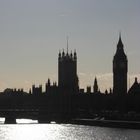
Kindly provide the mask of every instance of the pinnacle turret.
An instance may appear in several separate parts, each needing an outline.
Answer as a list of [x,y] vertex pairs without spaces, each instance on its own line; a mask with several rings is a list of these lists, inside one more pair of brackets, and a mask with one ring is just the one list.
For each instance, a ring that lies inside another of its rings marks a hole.
[[63,51],[61,51],[63,52],[59,51],[58,58],[60,60],[64,59],[62,60],[73,60],[71,61],[76,60],[77,60],[77,54],[75,50],[73,54],[71,50],[70,54],[67,49],[66,53],[63,48]]
[[98,92],[98,87],[97,78],[95,77],[93,89],[93,92],[96,93]]

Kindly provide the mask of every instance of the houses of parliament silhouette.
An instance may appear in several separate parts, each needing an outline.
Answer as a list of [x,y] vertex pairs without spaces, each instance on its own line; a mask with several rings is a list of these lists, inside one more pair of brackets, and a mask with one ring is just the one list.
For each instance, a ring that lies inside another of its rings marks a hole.
[[[45,86],[45,91],[42,90],[42,84],[37,88],[34,84],[29,91],[29,93],[24,92],[23,89],[12,89],[6,88],[0,95],[0,115],[2,116],[9,117],[14,116],[14,118],[29,118],[27,117],[36,118],[40,121],[38,122],[58,120],[59,121],[69,120],[77,118],[94,118],[98,116],[98,118],[103,117],[106,119],[131,120],[135,120],[140,121],[140,85],[135,77],[135,81],[130,89],[127,90],[127,82],[128,62],[127,57],[124,51],[124,46],[122,42],[121,36],[120,34],[119,39],[117,46],[116,52],[113,59],[113,88],[108,91],[106,89],[105,93],[101,93],[98,86],[97,78],[95,77],[93,88],[93,93],[90,88],[92,87],[88,86],[86,92],[84,89],[80,89],[79,85],[79,81],[77,71],[77,53],[75,49],[74,53],[68,51],[68,39],[67,42],[67,51],[59,51],[58,58],[58,84],[55,82],[51,83],[49,78]],[[5,110],[9,109],[13,110],[14,114],[10,114],[5,111],[1,111],[5,109]],[[16,110],[25,110],[25,114],[22,112],[16,112]]]
[[[63,93],[61,92],[66,92],[66,94],[70,94],[87,93],[101,93],[98,86],[97,78],[95,77],[93,88],[93,92],[91,92],[91,87],[87,85],[87,89],[85,93],[84,90],[85,89],[80,89],[79,86],[79,81],[77,71],[77,56],[76,49],[73,54],[71,50],[70,54],[68,51],[68,40],[67,43],[67,51],[59,51],[58,58],[58,86],[56,82],[55,82],[51,85],[50,79],[48,79],[48,81],[46,84],[45,93],[50,94],[48,93],[58,92]],[[127,57],[124,51],[124,46],[122,42],[121,36],[120,34],[119,39],[117,46],[117,49],[113,59],[113,89],[114,90],[110,89],[109,93],[106,89],[105,93],[107,94],[122,95],[122,96],[127,94],[137,94],[140,90],[140,85],[137,81],[137,78],[135,78],[135,81],[131,88],[130,88],[127,93],[127,84],[128,78],[127,80],[128,66],[128,62]],[[38,86],[40,87],[36,87],[33,84],[32,89],[31,91],[30,89],[30,93],[35,94],[43,93],[42,92],[42,85]]]

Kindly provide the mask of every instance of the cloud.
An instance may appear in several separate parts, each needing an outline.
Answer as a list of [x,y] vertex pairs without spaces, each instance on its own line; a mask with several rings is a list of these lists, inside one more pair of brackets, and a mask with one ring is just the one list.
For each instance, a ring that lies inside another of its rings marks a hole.
[[87,74],[83,72],[81,72],[80,71],[79,76],[86,76]]

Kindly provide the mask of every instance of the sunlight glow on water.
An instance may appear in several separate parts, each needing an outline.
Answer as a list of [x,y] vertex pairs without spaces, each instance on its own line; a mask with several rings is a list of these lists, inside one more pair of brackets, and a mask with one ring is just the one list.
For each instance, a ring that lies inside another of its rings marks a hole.
[[68,125],[52,124],[18,124],[14,125],[0,125],[0,140],[86,140],[84,139],[91,140],[139,140],[140,138],[140,130],[119,129],[111,128],[98,127],[88,126],[76,125],[72,125],[66,124]]
[[16,119],[16,122],[19,124],[30,124],[33,123],[31,124],[38,123],[38,120],[25,119]]
[[123,129],[111,128],[100,127],[88,126],[77,125],[65,124],[53,124],[55,123],[49,124],[36,124],[37,122],[37,120],[24,119],[17,119],[17,122],[18,124],[9,125],[5,124],[3,124],[4,120],[4,118],[0,118],[0,140],[87,140],[85,139],[90,140],[140,140],[140,130]]
[[0,116],[0,124],[3,124],[5,120],[5,118],[1,118]]

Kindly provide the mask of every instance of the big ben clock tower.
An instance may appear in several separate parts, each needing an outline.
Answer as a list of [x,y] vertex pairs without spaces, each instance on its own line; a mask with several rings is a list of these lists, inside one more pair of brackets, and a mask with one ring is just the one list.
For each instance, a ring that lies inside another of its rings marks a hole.
[[124,51],[124,47],[121,39],[121,35],[119,38],[119,40],[117,46],[116,54],[114,55],[113,64],[113,93],[117,95],[125,95],[127,92],[127,80],[128,64],[127,57]]

